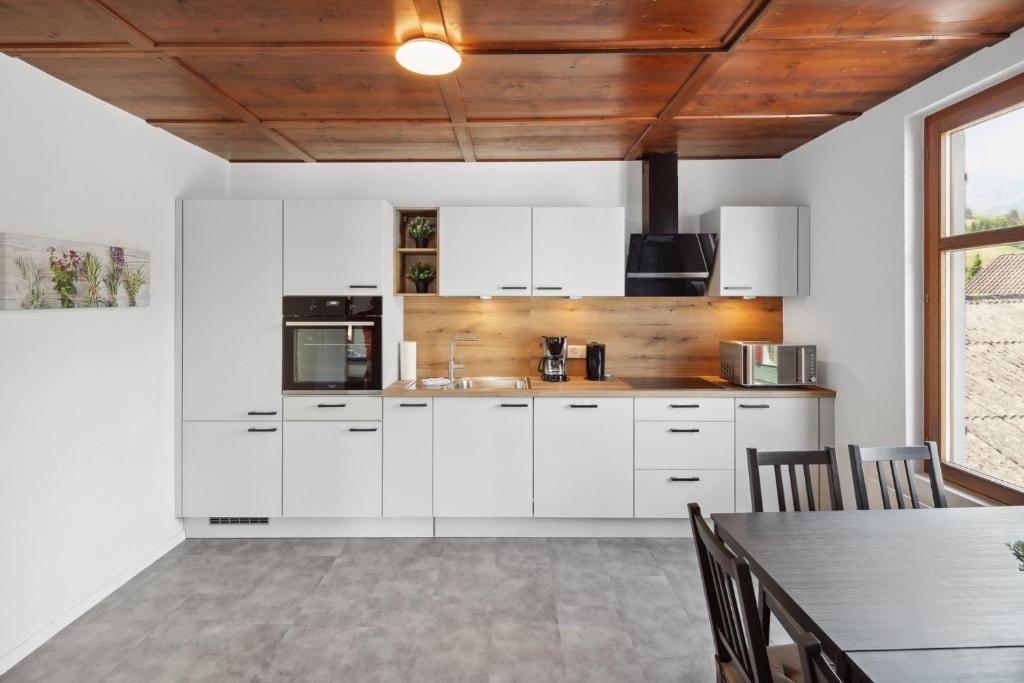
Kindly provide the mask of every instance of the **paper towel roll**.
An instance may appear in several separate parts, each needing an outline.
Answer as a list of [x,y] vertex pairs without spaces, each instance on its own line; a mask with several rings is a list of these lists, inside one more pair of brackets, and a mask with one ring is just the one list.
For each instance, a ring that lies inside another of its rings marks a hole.
[[400,344],[400,379],[404,381],[416,380],[417,376],[417,356],[416,352],[417,346],[416,342],[412,341],[402,341]]

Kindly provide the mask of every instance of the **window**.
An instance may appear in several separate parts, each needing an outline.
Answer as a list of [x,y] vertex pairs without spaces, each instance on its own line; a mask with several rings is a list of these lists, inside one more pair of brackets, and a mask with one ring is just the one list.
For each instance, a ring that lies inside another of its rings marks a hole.
[[944,479],[1004,503],[1024,504],[1024,209],[1024,75],[1009,80],[928,117],[925,124],[925,438],[939,442]]

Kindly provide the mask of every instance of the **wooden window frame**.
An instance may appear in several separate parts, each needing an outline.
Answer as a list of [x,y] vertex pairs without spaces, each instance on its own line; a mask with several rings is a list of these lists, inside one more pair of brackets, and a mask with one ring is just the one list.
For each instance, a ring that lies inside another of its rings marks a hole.
[[946,438],[946,393],[944,369],[946,357],[946,316],[944,254],[948,252],[1014,242],[1024,241],[1024,225],[981,232],[947,235],[944,231],[948,208],[944,188],[945,179],[948,174],[944,152],[948,135],[971,125],[1006,112],[1024,104],[1024,73],[998,84],[928,116],[924,126],[924,327],[924,438],[938,443],[942,461],[941,468],[945,480],[1003,504],[1024,505],[1024,491],[985,475],[948,462]]

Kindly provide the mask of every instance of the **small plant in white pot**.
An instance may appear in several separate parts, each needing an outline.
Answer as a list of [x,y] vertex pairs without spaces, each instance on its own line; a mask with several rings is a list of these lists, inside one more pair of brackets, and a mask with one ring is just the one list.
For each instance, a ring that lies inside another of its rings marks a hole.
[[436,278],[436,273],[433,267],[426,263],[422,262],[417,262],[411,265],[407,273],[408,278],[414,282],[417,293],[428,293],[430,284]]
[[420,216],[415,216],[408,222],[407,232],[408,236],[414,240],[417,248],[427,248],[430,238],[436,234],[436,229],[428,217]]

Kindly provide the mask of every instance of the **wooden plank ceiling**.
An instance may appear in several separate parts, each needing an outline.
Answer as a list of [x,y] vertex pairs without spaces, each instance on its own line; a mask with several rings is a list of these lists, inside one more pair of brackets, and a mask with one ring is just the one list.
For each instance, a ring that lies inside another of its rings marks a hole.
[[[999,41],[1024,24],[1023,0],[0,0],[0,50],[231,161],[320,161],[634,159],[653,151],[675,151],[683,158],[779,157],[981,48]],[[448,40],[464,55],[462,68],[441,78],[414,75],[398,66],[393,53],[403,40],[424,35]]]

